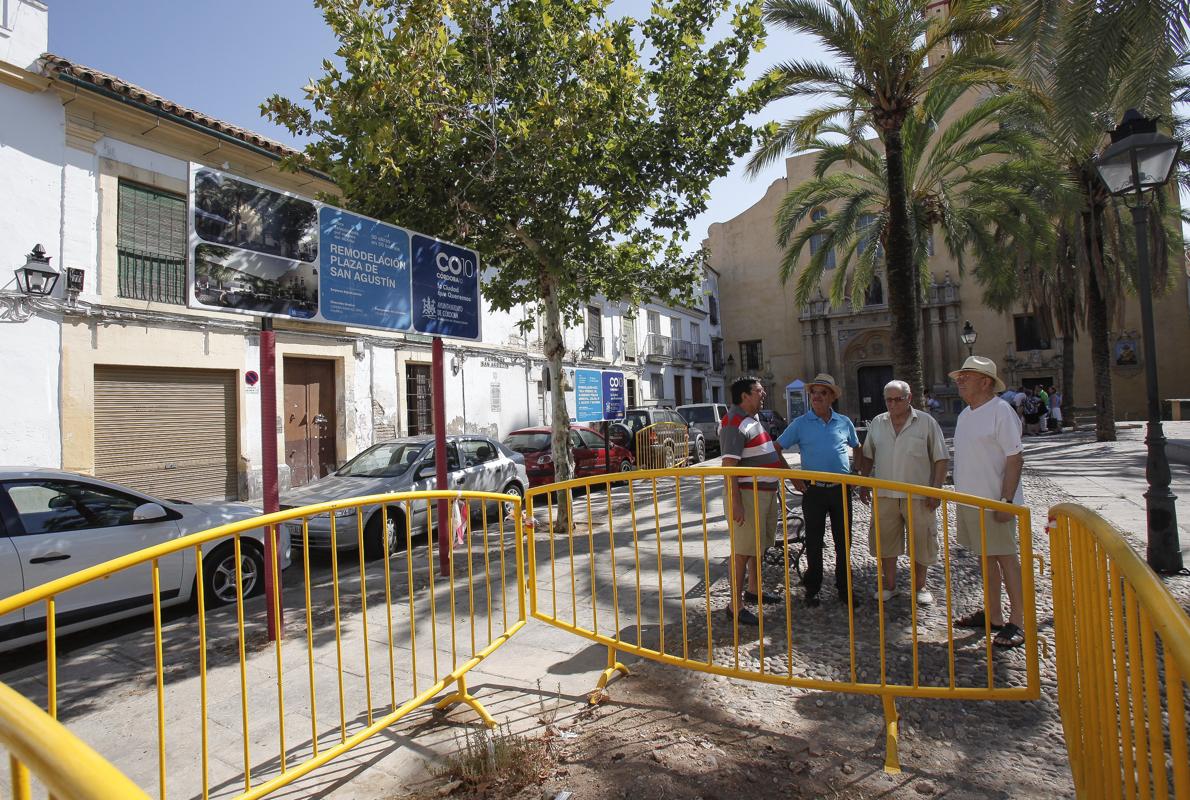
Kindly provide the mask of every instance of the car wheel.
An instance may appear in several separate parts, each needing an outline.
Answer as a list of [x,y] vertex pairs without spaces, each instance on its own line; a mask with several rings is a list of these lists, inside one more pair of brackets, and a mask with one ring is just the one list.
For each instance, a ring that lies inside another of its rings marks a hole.
[[[518,482],[511,482],[503,488],[502,493],[515,496],[521,500],[523,509],[524,490]],[[515,506],[509,502],[502,502],[500,505],[500,513],[502,518],[508,517],[515,512]]]
[[[226,542],[215,549],[203,561],[204,596],[207,606],[213,606],[234,603],[237,597],[235,554],[234,543]],[[264,559],[258,545],[241,540],[241,580],[244,597],[250,597],[263,591],[264,587]]]
[[619,468],[619,472],[629,472],[633,470],[633,466],[632,462],[627,459],[621,461]]
[[[385,542],[381,532],[381,526],[384,521],[380,511],[375,511],[365,526],[364,545],[364,555],[367,560],[373,560],[383,558],[385,551]],[[390,555],[397,550],[397,531],[403,529],[402,512],[389,508],[387,518],[387,548]]]
[[705,440],[701,437],[696,441],[695,452],[695,463],[699,463],[705,460],[706,456],[706,449]]
[[667,469],[671,469],[674,467],[675,459],[675,449],[672,443],[668,443],[665,447],[663,458],[663,466]]

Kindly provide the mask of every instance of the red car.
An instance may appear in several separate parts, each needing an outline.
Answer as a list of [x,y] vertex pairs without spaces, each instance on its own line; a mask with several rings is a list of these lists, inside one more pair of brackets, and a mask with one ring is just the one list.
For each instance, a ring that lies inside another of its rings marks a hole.
[[[510,449],[523,455],[530,486],[534,487],[553,482],[555,478],[550,442],[551,432],[550,427],[535,427],[514,431],[503,440],[503,444]],[[575,467],[575,477],[605,474],[604,442],[601,435],[590,428],[572,426],[570,430],[570,440]],[[609,441],[609,452],[612,471],[629,471],[635,468],[635,459],[630,450]]]

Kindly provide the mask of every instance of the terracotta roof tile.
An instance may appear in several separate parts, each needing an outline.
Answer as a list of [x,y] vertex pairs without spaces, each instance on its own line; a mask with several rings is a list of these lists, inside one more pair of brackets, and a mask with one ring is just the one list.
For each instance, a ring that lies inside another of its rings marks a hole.
[[43,75],[50,78],[68,76],[106,90],[114,92],[136,102],[187,120],[201,126],[241,140],[245,143],[268,151],[278,156],[299,155],[299,151],[253,132],[228,123],[176,103],[118,77],[93,68],[78,64],[51,53],[44,53],[41,58]]

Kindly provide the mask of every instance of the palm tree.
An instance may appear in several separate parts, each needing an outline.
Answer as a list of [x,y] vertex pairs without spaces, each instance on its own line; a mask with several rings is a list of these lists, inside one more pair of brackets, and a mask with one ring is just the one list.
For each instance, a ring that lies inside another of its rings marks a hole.
[[[886,252],[889,307],[893,322],[893,348],[898,374],[909,382],[918,398],[924,396],[919,337],[914,221],[910,213],[903,128],[931,86],[952,81],[972,85],[1002,80],[1007,62],[994,48],[1007,23],[993,2],[982,0],[952,0],[949,16],[928,17],[929,0],[765,0],[765,21],[782,28],[819,37],[839,65],[793,60],[775,66],[766,77],[775,99],[822,94],[829,98],[824,106],[773,128],[748,166],[753,174],[786,153],[822,144],[820,135],[843,129],[851,138],[867,125],[874,129],[883,150],[884,171],[883,241]],[[954,53],[939,59],[951,45]]]
[[[1096,155],[1106,144],[1106,132],[1114,126],[1126,108],[1134,107],[1149,115],[1169,115],[1174,93],[1184,85],[1180,71],[1185,62],[1190,7],[1186,3],[1127,0],[1111,4],[1070,2],[1066,0],[1020,0],[1013,7],[1015,55],[1019,74],[1050,107],[1036,133],[1046,142],[1054,160],[1065,168],[1078,191],[1079,203],[1060,217],[1058,229],[1067,233],[1067,258],[1072,262],[1085,299],[1085,325],[1090,335],[1098,441],[1115,441],[1109,331],[1131,280],[1127,266],[1136,262],[1127,256],[1128,238],[1118,235],[1122,227],[1095,168]],[[1153,215],[1155,286],[1163,286],[1161,277],[1180,250],[1165,229],[1161,214]],[[1072,384],[1063,386],[1067,404],[1073,401]]]
[[[1020,127],[1000,126],[998,120],[1029,99],[1006,94],[986,99],[963,111],[958,106],[965,89],[956,84],[935,84],[901,129],[913,274],[926,281],[935,230],[962,272],[971,262],[989,297],[1016,299],[1017,286],[1002,286],[1004,275],[1015,275],[1019,260],[1045,260],[1039,249],[1053,240],[1048,208],[1029,187],[1062,185],[1063,175],[1038,158],[1036,140]],[[849,299],[858,307],[882,264],[890,234],[888,172],[877,141],[828,125],[822,132],[840,137],[841,141],[818,140],[814,177],[791,190],[783,201],[777,216],[778,242],[785,250],[780,272],[783,282],[796,277],[795,301],[804,306],[818,286],[832,257],[837,266],[830,290],[830,301],[837,306]],[[807,245],[812,251],[809,262],[799,264]],[[815,219],[817,209],[832,209]]]

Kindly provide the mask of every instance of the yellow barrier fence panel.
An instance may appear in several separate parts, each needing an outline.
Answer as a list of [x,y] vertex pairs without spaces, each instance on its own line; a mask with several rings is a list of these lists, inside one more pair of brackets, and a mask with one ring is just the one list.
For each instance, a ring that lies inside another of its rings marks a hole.
[[[974,511],[982,535],[998,511],[1024,531],[1031,531],[1028,509],[956,493],[847,475],[784,471],[775,527],[778,541],[765,555],[766,575],[778,574],[753,602],[759,624],[750,627],[724,611],[736,586],[736,542],[729,534],[723,488],[730,477],[749,485],[742,495],[749,517],[760,517],[763,498],[756,479],[773,472],[746,468],[703,467],[642,471],[577,479],[531,490],[526,500],[539,523],[529,543],[531,615],[609,648],[609,666],[599,680],[601,690],[614,672],[615,654],[626,653],[693,670],[794,687],[884,696],[890,772],[897,769],[895,697],[1028,700],[1040,697],[1031,535],[1020,536],[1023,649],[1007,652],[993,646],[988,592],[1000,586],[999,562],[944,546],[930,580],[945,583],[945,602],[926,607],[908,600],[908,623],[891,628],[892,603],[869,598],[880,583],[878,560],[861,553],[852,540],[867,540],[869,524],[880,525],[865,505],[844,503],[843,564],[832,565],[827,547],[827,568],[846,571],[839,602],[846,614],[806,607],[799,582],[806,557],[795,480],[828,482],[847,497],[860,485],[873,490],[873,506],[882,502],[881,491],[907,492],[910,499],[938,498],[942,537],[949,542],[960,507]],[[828,615],[848,633],[849,645],[836,653],[821,653],[814,640],[814,628]],[[552,531],[561,488],[569,506],[570,530]],[[983,631],[966,631],[955,624],[959,616],[982,609]],[[758,531],[752,531],[758,551],[764,551]],[[771,590],[781,595],[778,603],[764,597]],[[615,630],[608,630],[605,620],[615,620]],[[590,499],[604,493],[603,503]]]
[[1102,518],[1082,506],[1063,504],[1052,508],[1049,515],[1059,706],[1074,784],[1078,797],[1167,798],[1190,797],[1190,751],[1187,744],[1187,719],[1190,714],[1190,618],[1121,534]]
[[[155,747],[154,771],[133,776],[158,797],[264,797],[345,753],[410,713],[437,702],[439,710],[465,703],[489,727],[497,724],[466,684],[466,674],[526,624],[522,500],[515,496],[481,492],[423,492],[345,499],[238,522],[130,554],[0,601],[0,613],[45,607],[46,661],[42,679],[22,682],[27,700],[0,686],[0,719],[11,721],[12,729],[0,732],[12,756],[12,784],[22,792],[29,772],[48,786],[45,770],[78,756],[105,764],[94,773],[117,782],[123,755]],[[53,716],[74,717],[92,698],[90,657],[85,651],[60,654],[61,600],[129,570],[145,570],[148,623],[130,623],[118,646],[147,656],[102,663],[122,672],[105,680],[154,689],[121,695],[121,718],[144,718],[146,728],[92,743],[100,753],[84,756],[85,746],[63,731],[52,736],[58,752],[33,758],[29,738],[54,727]],[[437,576],[435,505],[440,497],[452,505],[449,577]],[[281,637],[270,643],[261,589],[266,568],[279,588],[272,607],[278,619],[289,608]],[[193,585],[167,594],[164,565],[182,553],[191,560]],[[272,536],[292,566],[284,572],[263,562],[264,536]],[[67,783],[55,798],[140,797],[144,794],[84,793]],[[211,586],[231,591],[230,604],[218,607]],[[189,599],[196,601],[192,613],[165,607]],[[24,708],[29,701],[44,705],[43,721]]]

